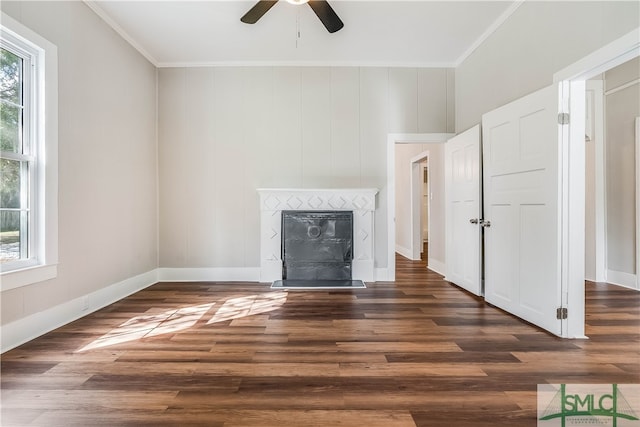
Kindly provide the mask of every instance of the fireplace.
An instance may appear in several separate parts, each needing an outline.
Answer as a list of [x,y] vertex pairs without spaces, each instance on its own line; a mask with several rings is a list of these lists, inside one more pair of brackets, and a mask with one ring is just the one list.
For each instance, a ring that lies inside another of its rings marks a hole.
[[[332,214],[341,234],[344,227],[342,213],[351,217],[351,247],[350,254],[345,249],[341,260],[337,259],[330,260],[330,256],[314,262],[337,262],[335,266],[337,270],[339,263],[344,275],[350,269],[351,279],[371,282],[375,281],[374,254],[375,249],[374,216],[378,189],[259,189],[261,218],[260,229],[261,233],[260,264],[260,281],[271,282],[285,278],[290,279],[291,267],[296,270],[294,274],[307,274],[297,269],[295,258],[292,265],[284,265],[287,261],[283,241],[283,233],[287,230],[282,217],[294,211],[320,215],[315,220],[320,221],[320,216],[326,213]],[[319,232],[323,234],[323,226],[332,227],[328,223],[324,225],[309,223],[301,230],[313,236]],[[344,267],[344,263],[350,256],[350,267]],[[304,251],[310,249],[305,247]]]
[[282,211],[282,243],[283,279],[292,280],[352,280],[352,272],[353,215],[352,211]]

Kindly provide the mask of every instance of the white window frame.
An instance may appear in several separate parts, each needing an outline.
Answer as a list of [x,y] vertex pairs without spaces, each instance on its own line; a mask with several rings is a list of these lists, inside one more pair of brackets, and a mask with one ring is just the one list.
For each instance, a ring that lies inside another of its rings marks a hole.
[[37,109],[40,89],[38,84],[37,73],[40,58],[37,50],[10,34],[4,33],[0,41],[1,48],[15,55],[22,60],[21,84],[21,98],[18,105],[22,107],[21,139],[21,149],[19,153],[7,152],[2,152],[2,158],[27,164],[27,172],[21,168],[20,188],[21,194],[19,212],[28,211],[28,219],[25,224],[21,219],[20,236],[26,235],[25,240],[21,237],[20,252],[20,258],[0,264],[1,271],[11,271],[31,267],[39,264],[41,257],[38,243],[40,242],[39,217],[41,212],[38,208],[38,199],[39,189],[37,177],[40,166],[40,155],[42,151],[39,145],[38,130],[37,124],[40,120]]
[[[15,160],[29,160],[30,199],[29,203],[30,215],[28,238],[29,242],[29,258],[0,264],[0,292],[51,279],[57,276],[58,251],[57,160],[57,48],[53,44],[7,15],[3,12],[0,27],[0,36],[2,47],[17,54],[25,59],[23,70],[25,84],[24,99],[25,109],[24,134],[28,136],[30,151],[27,156],[15,155]],[[5,152],[2,157],[12,158]]]

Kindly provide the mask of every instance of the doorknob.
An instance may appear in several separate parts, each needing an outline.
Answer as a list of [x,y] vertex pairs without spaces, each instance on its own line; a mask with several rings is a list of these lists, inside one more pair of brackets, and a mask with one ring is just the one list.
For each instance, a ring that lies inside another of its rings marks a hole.
[[485,228],[489,228],[491,225],[490,221],[488,221],[482,220],[481,222],[481,226]]
[[480,221],[476,218],[472,218],[474,219],[470,219],[469,222],[472,224],[478,224],[479,222]]

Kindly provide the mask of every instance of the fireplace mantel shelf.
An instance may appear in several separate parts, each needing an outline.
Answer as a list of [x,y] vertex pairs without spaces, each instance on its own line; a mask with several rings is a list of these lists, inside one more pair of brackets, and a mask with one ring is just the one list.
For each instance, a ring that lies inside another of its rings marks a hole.
[[379,190],[374,188],[324,189],[288,188],[260,188],[256,190],[260,195],[261,202],[259,207],[263,211],[300,210],[341,210],[364,211],[375,211],[375,196]]
[[259,188],[255,191],[262,192],[316,192],[314,193],[320,192],[324,193],[331,192],[340,192],[351,193],[355,192],[366,193],[371,193],[376,194],[379,190],[375,188]]
[[374,281],[374,214],[376,207],[376,195],[379,189],[371,188],[325,188],[321,189],[305,188],[259,188],[261,219],[261,282],[270,282],[282,279],[282,261],[281,257],[282,249],[282,228],[281,219],[283,210],[302,210],[306,211],[335,210],[346,210],[354,212],[354,238],[353,279],[368,281]]

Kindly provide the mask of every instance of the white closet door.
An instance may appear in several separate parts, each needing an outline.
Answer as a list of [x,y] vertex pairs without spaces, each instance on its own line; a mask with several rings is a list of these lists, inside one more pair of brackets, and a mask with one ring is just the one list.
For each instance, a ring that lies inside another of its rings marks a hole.
[[447,263],[446,280],[450,281],[476,295],[482,295],[481,276],[481,258],[482,236],[480,224],[481,216],[481,207],[480,126],[478,125],[449,140],[445,146],[445,156],[446,232],[446,257]]
[[561,335],[561,322],[556,315],[561,303],[561,240],[560,229],[561,213],[559,200],[561,147],[558,117],[560,90],[559,85],[553,85],[485,114],[482,119],[483,139],[485,264],[485,297],[486,301],[557,335]]

